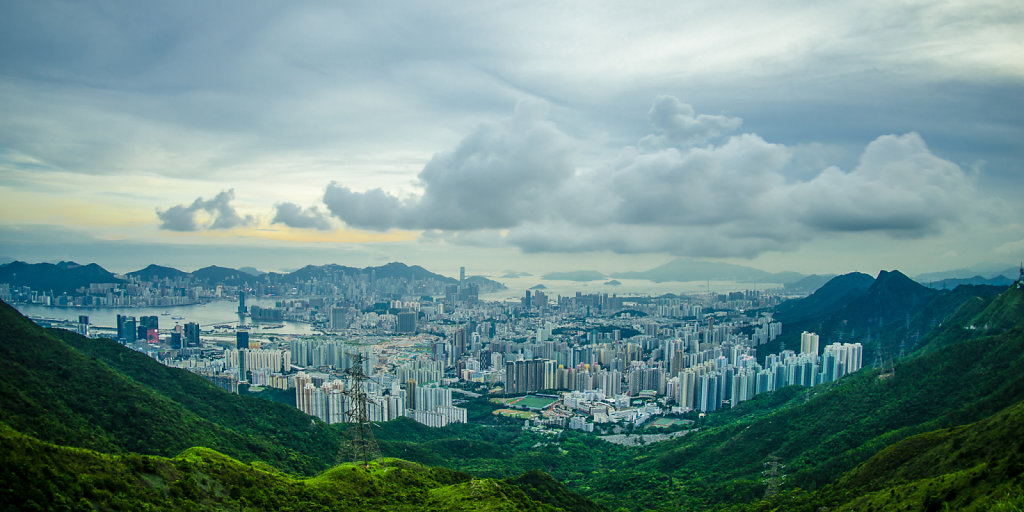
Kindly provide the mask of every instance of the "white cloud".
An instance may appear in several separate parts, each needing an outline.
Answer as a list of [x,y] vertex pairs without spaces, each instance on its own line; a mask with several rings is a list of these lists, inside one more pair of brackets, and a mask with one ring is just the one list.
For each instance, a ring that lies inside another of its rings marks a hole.
[[256,220],[252,215],[240,216],[230,203],[234,198],[234,189],[229,189],[221,192],[212,199],[208,200],[199,197],[190,205],[179,204],[162,211],[158,209],[156,214],[161,221],[160,229],[176,231],[190,231],[228,229],[236,227],[252,225],[256,224]]
[[293,203],[284,202],[286,203],[280,203],[275,206],[275,215],[270,224],[281,223],[291,227],[303,229],[314,229],[324,231],[331,230],[331,224],[327,215],[320,211],[316,206],[304,209]]
[[383,230],[390,228],[462,230],[506,228],[517,225],[525,220],[538,219],[547,213],[545,205],[552,193],[573,176],[574,170],[569,159],[572,149],[571,139],[545,119],[546,105],[535,102],[521,102],[512,117],[503,121],[481,123],[453,149],[436,154],[424,167],[418,178],[424,192],[418,197],[404,201],[379,189],[359,193],[337,183],[331,183],[325,192],[324,201],[331,213],[352,227]]
[[[686,256],[754,257],[768,251],[786,251],[826,233],[875,232],[898,238],[919,237],[935,233],[976,206],[977,195],[971,178],[956,164],[933,155],[917,133],[881,136],[866,146],[856,167],[848,173],[833,165],[802,179],[787,178],[793,151],[784,145],[769,143],[756,134],[731,135],[718,145],[693,146],[695,141],[708,142],[739,126],[739,119],[695,113],[692,107],[672,97],[658,96],[652,109],[652,126],[663,134],[659,144],[625,148],[615,160],[592,171],[577,170],[570,160],[572,141],[547,120],[536,104],[521,105],[508,121],[480,124],[455,149],[436,154],[419,175],[423,193],[404,200],[379,189],[359,194],[332,182],[323,197],[331,212],[351,226],[384,230],[389,228],[426,229],[423,240],[442,239],[455,244],[493,246],[513,245],[527,252],[570,252],[608,250],[619,253],[664,252]],[[498,237],[494,229],[507,230]]]

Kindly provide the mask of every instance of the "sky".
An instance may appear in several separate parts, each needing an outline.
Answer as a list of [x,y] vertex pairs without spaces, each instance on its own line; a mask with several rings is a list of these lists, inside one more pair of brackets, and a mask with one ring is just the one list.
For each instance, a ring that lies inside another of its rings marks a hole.
[[988,263],[1014,265],[1024,257],[1024,120],[1024,4],[1017,2],[444,2],[85,1],[0,2],[0,259],[94,262],[123,273],[154,263],[190,270],[211,264],[281,271],[326,262],[365,267],[397,260],[454,276],[462,265],[471,273],[644,270],[678,258],[736,263],[773,271],[829,273],[899,269],[911,275]]

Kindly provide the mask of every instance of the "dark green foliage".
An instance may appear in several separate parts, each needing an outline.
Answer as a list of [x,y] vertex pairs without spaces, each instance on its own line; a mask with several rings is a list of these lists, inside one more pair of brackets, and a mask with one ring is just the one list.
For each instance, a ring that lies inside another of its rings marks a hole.
[[971,510],[984,511],[1008,507],[1015,501],[1019,504],[1024,490],[1024,402],[1020,402],[986,419],[970,425],[933,431],[908,438],[883,450],[832,484],[815,493],[757,505],[754,510],[817,510],[822,506],[844,510]]
[[506,480],[507,482],[517,486],[525,492],[531,499],[566,510],[583,511],[599,511],[604,509],[591,501],[572,493],[566,493],[563,486],[549,475],[539,470],[532,470],[518,477]]
[[[296,478],[259,463],[245,464],[209,449],[192,448],[173,458],[135,455],[111,455],[43,443],[0,424],[0,503],[13,510],[212,510],[287,511],[400,510],[559,510],[553,506],[531,499],[519,485],[488,479],[474,479],[464,474],[393,459],[377,460],[366,467],[345,463],[313,478]],[[553,491],[544,497],[552,501],[575,502],[557,494],[557,487],[549,487]]]
[[0,410],[3,421],[20,431],[50,442],[111,452],[125,451],[170,456],[192,446],[206,446],[245,460],[261,460],[285,469],[310,474],[332,465],[341,438],[337,430],[312,420],[294,408],[257,399],[229,394],[190,372],[171,368],[109,340],[84,338],[65,330],[46,331],[27,320],[6,304],[0,304],[0,360],[5,361],[6,385],[0,387]]

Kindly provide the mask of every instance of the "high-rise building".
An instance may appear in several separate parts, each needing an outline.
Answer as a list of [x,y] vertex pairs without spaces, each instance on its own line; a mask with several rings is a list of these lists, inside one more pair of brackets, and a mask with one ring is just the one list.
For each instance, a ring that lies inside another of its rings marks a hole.
[[200,327],[198,323],[191,322],[184,325],[184,332],[183,347],[200,347]]
[[398,327],[397,329],[399,333],[414,333],[416,330],[417,313],[409,311],[411,312],[399,312],[397,316],[398,322]]
[[127,316],[117,315],[117,324],[118,338],[121,342],[126,343],[134,342],[137,338],[137,329],[135,316]]
[[819,335],[805,331],[801,335],[801,354],[812,354],[817,355],[819,348]]
[[249,348],[249,331],[236,331],[236,349],[245,349]]

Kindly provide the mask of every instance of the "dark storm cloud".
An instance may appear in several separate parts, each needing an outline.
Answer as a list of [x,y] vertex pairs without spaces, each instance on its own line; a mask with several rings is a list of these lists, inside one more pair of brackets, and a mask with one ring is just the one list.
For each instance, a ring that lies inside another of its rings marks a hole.
[[[234,198],[234,189],[230,189],[221,192],[211,200],[204,200],[201,196],[188,206],[181,204],[173,206],[164,211],[157,210],[157,215],[161,222],[160,229],[176,231],[191,231],[225,229],[255,224],[255,219],[252,215],[240,216],[230,203]],[[209,220],[200,218],[200,214],[204,212],[209,216]]]

